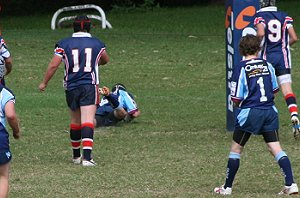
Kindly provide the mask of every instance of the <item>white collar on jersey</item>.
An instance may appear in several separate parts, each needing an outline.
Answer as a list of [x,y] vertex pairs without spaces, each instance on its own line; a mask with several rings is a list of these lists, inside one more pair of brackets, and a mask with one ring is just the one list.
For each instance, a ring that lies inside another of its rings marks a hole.
[[74,33],[73,32],[72,37],[92,37],[90,33],[84,32],[75,32],[77,33]]
[[277,11],[277,7],[275,6],[269,6],[267,7],[262,8],[257,12],[270,11]]

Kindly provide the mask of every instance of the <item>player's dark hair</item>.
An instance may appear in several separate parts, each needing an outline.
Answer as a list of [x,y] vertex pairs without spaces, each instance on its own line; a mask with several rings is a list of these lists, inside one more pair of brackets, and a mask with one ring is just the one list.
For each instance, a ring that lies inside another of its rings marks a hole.
[[120,83],[116,83],[112,88],[112,92],[115,92],[117,90],[121,90],[126,91],[126,88],[124,84]]
[[76,17],[73,23],[74,32],[80,32],[78,31],[84,32],[88,32],[90,31],[91,23],[90,19],[85,15],[81,15]]
[[246,34],[248,35],[244,36],[240,39],[239,48],[240,54],[243,56],[251,55],[255,55],[260,49],[260,40],[257,36],[250,34]]
[[276,0],[260,0],[260,8],[262,8],[270,6],[275,6],[276,2]]

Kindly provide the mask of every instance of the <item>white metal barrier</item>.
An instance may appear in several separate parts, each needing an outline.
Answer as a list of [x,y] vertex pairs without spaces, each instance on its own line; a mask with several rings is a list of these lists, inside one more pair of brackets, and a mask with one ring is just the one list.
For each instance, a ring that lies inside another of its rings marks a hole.
[[[86,15],[90,18],[98,20],[102,22],[102,29],[105,29],[106,27],[110,29],[112,28],[111,24],[106,20],[106,16],[103,10],[103,9],[96,5],[91,4],[88,4],[84,5],[80,5],[74,6],[64,7],[56,11],[53,16],[51,22],[51,29],[54,30],[55,30],[56,26],[56,22],[57,18],[62,12],[78,10],[87,9],[96,9],[99,13],[102,16],[92,15]],[[63,22],[65,21],[72,20],[76,18],[76,16],[71,16],[67,17],[64,17],[60,19],[57,23],[58,26]]]

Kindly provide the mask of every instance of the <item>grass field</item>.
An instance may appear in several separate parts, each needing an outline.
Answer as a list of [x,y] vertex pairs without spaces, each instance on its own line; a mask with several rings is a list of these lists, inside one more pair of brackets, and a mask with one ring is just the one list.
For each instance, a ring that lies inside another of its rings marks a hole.
[[[2,33],[14,58],[13,72],[6,78],[7,85],[13,90],[17,98],[17,111],[21,121],[22,137],[20,141],[11,140],[13,159],[11,166],[10,197],[14,198],[41,197],[181,197],[216,197],[212,192],[214,187],[224,182],[225,170],[232,135],[226,131],[225,69],[224,6],[180,8],[128,11],[112,11],[106,16],[114,28],[110,30],[93,29],[91,33],[105,42],[112,62],[101,68],[101,84],[110,86],[117,82],[124,83],[135,96],[142,113],[141,117],[130,124],[125,124],[115,127],[96,129],[93,154],[98,166],[89,168],[72,165],[68,130],[69,126],[69,117],[62,86],[63,64],[43,94],[38,91],[38,85],[42,79],[48,63],[52,56],[55,42],[72,34],[72,29],[50,30],[51,15],[1,18]],[[232,197],[275,197],[284,184],[279,168],[268,152],[260,137],[252,137],[242,157],[240,170],[237,175]],[[288,111],[280,92],[276,100],[280,113],[282,145],[290,158],[294,169],[295,179],[300,183],[300,152],[299,142],[293,140]],[[295,92],[300,97],[299,43],[292,48],[294,65],[293,78]],[[289,12],[295,21],[295,28],[300,35],[300,18],[298,9],[300,2],[291,0],[291,4],[282,2],[279,6]]]

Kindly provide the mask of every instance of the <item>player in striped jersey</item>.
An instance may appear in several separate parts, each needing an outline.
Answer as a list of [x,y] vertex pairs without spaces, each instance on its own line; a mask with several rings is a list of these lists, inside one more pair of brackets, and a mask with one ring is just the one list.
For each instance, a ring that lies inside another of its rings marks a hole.
[[[97,106],[99,103],[99,98],[98,87],[99,83],[98,70],[98,65],[105,65],[109,60],[104,43],[98,39],[91,36],[90,32],[91,20],[86,16],[79,16],[75,18],[73,25],[74,29],[73,36],[60,41],[56,44],[53,58],[52,59],[45,74],[44,79],[39,86],[40,91],[44,91],[47,86],[50,79],[52,78],[61,62],[64,61],[65,65],[64,80],[64,84],[67,104],[70,110],[71,119],[70,128],[70,137],[73,150],[73,160],[74,164],[81,164],[81,160],[83,166],[92,166],[96,165],[91,155],[93,145],[94,123],[94,119]],[[81,155],[81,145],[82,143],[83,155]]]
[[[0,69],[3,70],[4,70],[4,74],[7,75],[11,72],[12,68],[12,58],[10,53],[4,40],[2,36],[0,36]],[[5,85],[4,76],[0,81],[1,84]]]
[[240,110],[237,116],[233,138],[226,170],[226,177],[225,184],[220,187],[216,187],[213,192],[224,195],[230,195],[232,191],[233,182],[240,165],[240,158],[244,147],[251,135],[262,135],[271,154],[273,155],[284,175],[285,183],[285,188],[278,194],[285,195],[298,194],[298,187],[294,180],[291,165],[288,156],[282,149],[279,140],[278,132],[279,126],[277,109],[274,105],[274,94],[279,90],[275,74],[275,71],[271,64],[260,58],[256,58],[260,49],[260,39],[253,35],[247,35],[242,37],[239,45],[241,55],[246,58],[234,67],[233,76],[231,86],[231,98],[235,105],[240,108]]
[[294,44],[298,39],[295,31],[293,27],[293,19],[287,13],[279,11],[275,5],[275,0],[260,0],[260,5],[261,9],[257,13],[254,22],[254,24],[257,29],[257,35],[262,41],[263,47],[262,45],[261,57],[268,61],[274,66],[277,79],[289,110],[291,115],[291,119],[293,126],[294,138],[300,138],[300,128],[298,116],[298,109],[295,95],[292,89],[291,66],[291,59],[290,46]]

